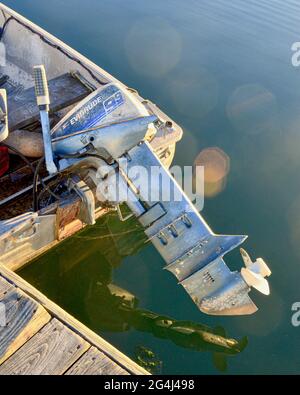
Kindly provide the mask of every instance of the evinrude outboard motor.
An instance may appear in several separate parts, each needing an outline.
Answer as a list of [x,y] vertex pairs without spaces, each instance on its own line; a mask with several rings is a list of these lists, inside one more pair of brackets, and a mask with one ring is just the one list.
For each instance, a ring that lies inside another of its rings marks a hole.
[[[70,174],[81,174],[82,170],[90,172],[90,177],[97,187],[97,197],[103,201],[117,206],[125,202],[144,228],[146,234],[166,262],[166,269],[171,271],[203,312],[216,315],[237,315],[254,313],[257,308],[248,295],[250,288],[254,287],[265,294],[270,293],[265,277],[272,274],[261,258],[253,264],[246,252],[242,252],[246,267],[241,273],[230,271],[223,259],[224,255],[245,241],[246,236],[215,235],[149,145],[149,136],[153,136],[161,126],[161,121],[156,115],[150,114],[131,92],[118,83],[111,83],[96,90],[74,108],[51,132],[51,139],[47,119],[49,100],[43,97],[48,88],[43,66],[38,66],[35,71],[38,101],[40,107],[45,147],[46,162],[49,173],[66,171]],[[86,223],[94,224],[95,194],[89,193],[82,179],[77,183],[72,180],[74,189],[79,193],[87,207]],[[153,180],[145,176],[145,172],[135,171],[142,168],[150,175],[152,168],[159,168],[163,182],[157,191],[153,191]],[[170,189],[170,199],[164,200],[161,196],[166,183]],[[118,184],[118,194],[114,193],[116,188]]]

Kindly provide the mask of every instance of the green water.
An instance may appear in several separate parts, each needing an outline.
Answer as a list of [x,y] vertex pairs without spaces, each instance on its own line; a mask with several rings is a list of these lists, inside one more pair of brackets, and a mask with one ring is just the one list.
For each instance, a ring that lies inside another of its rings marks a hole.
[[[291,305],[300,300],[300,179],[300,69],[291,65],[291,45],[300,39],[300,6],[296,0],[230,0],[151,0],[53,0],[47,3],[36,0],[4,0],[5,4],[14,8],[69,44],[156,103],[185,129],[185,135],[177,150],[175,164],[191,165],[200,151],[208,147],[219,147],[230,157],[230,171],[220,193],[206,199],[203,215],[216,233],[249,234],[245,247],[255,256],[263,256],[272,268],[271,297],[265,297],[252,291],[253,298],[259,307],[259,312],[250,317],[209,317],[201,314],[170,273],[162,270],[163,262],[152,246],[144,244],[142,234],[135,224],[120,229],[114,218],[107,219],[50,252],[21,272],[25,278],[130,356],[136,357],[137,347],[143,346],[153,351],[163,373],[218,373],[210,353],[189,349],[186,344],[175,344],[170,338],[162,339],[154,328],[134,329],[129,316],[120,313],[118,300],[111,297],[111,283],[135,295],[140,307],[176,319],[202,323],[211,327],[222,326],[230,337],[241,338],[248,336],[248,345],[240,354],[228,359],[227,373],[300,373],[300,329],[291,325]],[[237,251],[225,258],[232,269],[242,265]]]

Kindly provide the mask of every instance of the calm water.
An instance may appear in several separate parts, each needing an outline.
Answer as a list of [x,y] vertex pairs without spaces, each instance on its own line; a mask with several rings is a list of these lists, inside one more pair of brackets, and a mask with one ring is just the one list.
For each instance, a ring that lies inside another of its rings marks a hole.
[[[53,0],[48,3],[37,0],[3,0],[11,6],[71,45],[130,86],[137,88],[143,96],[151,99],[185,128],[185,137],[178,147],[175,163],[190,166],[201,151],[209,147],[219,147],[230,159],[230,170],[220,189],[209,185],[203,215],[217,233],[249,234],[245,247],[255,256],[264,256],[272,268],[271,297],[264,297],[252,291],[253,298],[261,309],[254,316],[237,318],[210,317],[202,315],[170,274],[162,270],[163,261],[150,245],[145,246],[140,230],[133,223],[121,229],[114,218],[109,218],[46,255],[22,272],[23,276],[130,356],[134,357],[141,345],[151,350],[162,363],[162,373],[217,373],[210,353],[188,349],[185,344],[175,345],[172,339],[161,339],[155,328],[146,327],[143,333],[138,324],[133,324],[130,314],[120,314],[119,299],[112,297],[112,290],[117,286],[135,295],[141,308],[177,319],[224,327],[228,335],[237,338],[248,337],[248,347],[240,354],[228,359],[228,373],[300,373],[300,330],[291,326],[291,304],[300,300],[300,181],[300,70],[291,65],[291,45],[300,39],[300,4],[295,0],[163,0],[64,0]],[[225,259],[232,269],[241,265],[238,253],[234,253]]]

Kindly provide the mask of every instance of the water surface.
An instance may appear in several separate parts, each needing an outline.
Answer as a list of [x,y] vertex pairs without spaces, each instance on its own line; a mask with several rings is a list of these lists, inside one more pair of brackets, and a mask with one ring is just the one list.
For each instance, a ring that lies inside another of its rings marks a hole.
[[[54,34],[157,104],[184,128],[185,135],[177,150],[175,164],[191,165],[202,150],[213,148],[230,163],[229,173],[220,185],[208,184],[203,216],[217,233],[249,234],[245,248],[255,256],[264,256],[273,271],[271,279],[271,297],[264,297],[252,291],[253,298],[260,308],[258,313],[250,317],[209,317],[200,313],[169,272],[161,270],[163,261],[151,245],[145,245],[140,230],[136,228],[115,240],[110,234],[119,231],[118,226],[100,222],[95,229],[88,230],[42,257],[20,274],[131,357],[136,357],[137,347],[143,346],[153,351],[163,373],[218,373],[210,353],[190,350],[167,339],[159,339],[156,333],[134,329],[119,312],[105,285],[113,284],[134,295],[142,308],[177,319],[224,327],[228,335],[237,338],[248,337],[249,344],[241,354],[228,359],[228,373],[300,373],[300,329],[291,326],[291,305],[300,299],[300,185],[299,181],[300,161],[300,69],[291,65],[291,45],[300,39],[300,6],[296,0],[185,0],[143,0],[53,0],[47,3],[36,0],[3,0],[7,4]],[[232,269],[242,265],[237,251],[225,258]]]

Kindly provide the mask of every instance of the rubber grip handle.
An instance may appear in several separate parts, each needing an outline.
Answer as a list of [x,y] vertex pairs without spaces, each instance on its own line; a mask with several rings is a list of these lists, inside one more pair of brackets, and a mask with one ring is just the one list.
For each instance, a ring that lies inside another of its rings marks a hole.
[[34,72],[35,90],[37,101],[38,106],[49,106],[50,104],[50,99],[49,94],[48,85],[45,68],[43,65],[39,65],[34,67]]

